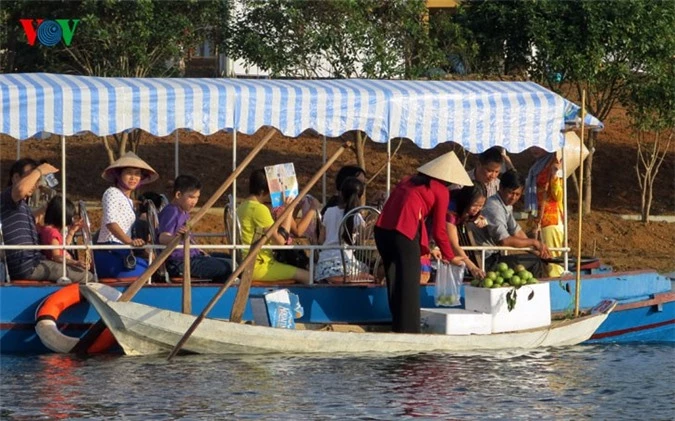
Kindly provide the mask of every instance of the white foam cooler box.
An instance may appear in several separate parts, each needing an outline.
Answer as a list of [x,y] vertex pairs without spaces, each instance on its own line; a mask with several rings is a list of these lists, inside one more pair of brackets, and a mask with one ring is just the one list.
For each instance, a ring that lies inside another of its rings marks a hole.
[[492,320],[490,314],[484,314],[462,309],[446,308],[421,308],[421,320],[424,326],[423,333],[433,333],[453,335],[491,334]]
[[[487,313],[491,318],[491,332],[495,333],[522,330],[547,326],[551,324],[550,288],[548,283],[522,285],[517,291],[516,304],[512,311],[508,310],[506,295],[512,288],[483,288],[464,285],[465,310]],[[528,301],[528,296],[534,292],[532,299]]]

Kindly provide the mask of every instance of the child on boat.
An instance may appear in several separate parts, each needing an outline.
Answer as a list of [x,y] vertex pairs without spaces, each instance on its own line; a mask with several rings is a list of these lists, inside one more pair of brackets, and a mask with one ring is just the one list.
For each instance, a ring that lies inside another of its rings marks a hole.
[[[63,221],[63,200],[62,196],[56,195],[48,202],[43,221],[44,225],[37,226],[40,244],[45,245],[64,245],[64,240],[62,235]],[[72,280],[84,282],[85,278],[91,280],[95,277],[91,273],[87,274],[86,271],[89,267],[88,263],[76,260],[68,251],[63,252],[58,249],[51,250],[42,250],[46,257],[52,261],[62,263],[65,258],[66,264],[74,273],[69,274]],[[66,199],[65,216],[65,223],[68,227],[65,245],[72,244],[74,236],[82,227],[82,222],[80,221],[74,223],[75,207],[71,200]]]
[[[340,191],[341,196],[338,205],[327,208],[323,217],[319,240],[324,246],[340,246],[340,225],[345,214],[360,205],[365,188],[364,183],[355,177],[348,177],[342,183]],[[330,249],[321,251],[315,270],[315,280],[320,281],[335,277],[344,277],[343,258],[348,275],[360,275],[370,278],[367,265],[357,260],[351,250]],[[346,222],[347,231],[343,233],[343,240],[348,244],[352,244],[352,237],[358,227],[366,223],[358,213]]]
[[[270,209],[262,203],[268,198],[270,192],[264,169],[259,169],[252,172],[249,179],[249,196],[237,207],[237,213],[241,226],[241,240],[243,244],[249,245],[253,243],[256,235],[260,234],[274,224]],[[309,283],[309,271],[277,261],[274,257],[272,250],[259,250],[253,271],[253,279],[263,281],[275,281],[292,279],[307,284]],[[285,245],[292,224],[293,212],[290,212],[277,232],[272,233],[271,242],[278,245]],[[290,203],[291,199],[286,199],[286,206]],[[249,250],[244,250],[242,254],[246,255]]]
[[[187,232],[186,223],[190,217],[189,213],[196,205],[200,197],[201,183],[197,178],[189,175],[180,175],[175,180],[173,186],[173,201],[159,213],[158,243],[165,245],[169,244],[176,235],[183,235]],[[232,263],[230,257],[222,253],[207,254],[196,248],[190,250],[190,272],[193,277],[206,280],[211,279],[216,282],[225,282],[232,272]],[[170,276],[177,277],[182,276],[184,269],[184,252],[182,246],[173,251],[167,262],[166,267]],[[192,237],[188,241],[193,242]]]

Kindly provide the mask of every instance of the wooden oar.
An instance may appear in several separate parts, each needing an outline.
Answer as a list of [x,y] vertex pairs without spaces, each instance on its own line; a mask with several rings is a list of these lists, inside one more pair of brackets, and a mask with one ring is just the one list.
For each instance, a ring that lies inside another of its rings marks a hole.
[[[271,128],[269,132],[250,152],[200,209],[186,224],[189,232],[227,190],[234,181],[249,164],[272,137],[277,133],[277,129]],[[123,302],[131,300],[136,294],[167,259],[178,246],[183,237],[179,235],[174,237],[164,250],[156,258],[144,273],[131,284],[129,286],[120,297],[118,301]],[[96,339],[105,328],[105,324],[99,319],[83,336],[71,351],[71,353],[83,354]]]
[[[266,230],[262,237],[252,244],[246,257],[206,306],[190,327],[172,350],[168,358],[169,361],[178,353],[188,339],[226,291],[233,284],[237,277],[246,271],[252,271],[258,252],[267,242],[273,233],[277,231],[279,227],[290,212],[292,212],[300,201],[342,153],[351,146],[351,142],[346,142],[335,153],[314,175],[302,190],[277,218],[273,225]],[[252,280],[250,274],[246,276],[242,276],[239,286],[238,292],[234,302],[230,318],[231,322],[235,320],[240,321],[247,302]]]
[[[574,317],[580,317],[579,316],[581,281],[581,258],[582,236],[582,228],[583,214],[581,189],[579,190],[578,217],[578,232],[577,253],[576,272],[575,289],[574,312]],[[585,120],[586,115],[585,104],[585,99],[586,93],[583,89],[582,94],[581,125],[580,148],[580,186],[583,186],[584,176],[583,170],[584,170],[583,156],[584,144]]]

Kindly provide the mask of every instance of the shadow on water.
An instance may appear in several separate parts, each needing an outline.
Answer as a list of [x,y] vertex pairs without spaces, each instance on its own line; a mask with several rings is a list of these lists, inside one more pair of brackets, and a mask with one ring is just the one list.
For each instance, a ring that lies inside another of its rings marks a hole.
[[1,418],[23,420],[48,419],[229,419],[264,418],[305,419],[327,418],[390,419],[405,417],[451,419],[480,418],[512,419],[517,418],[567,419],[576,418],[644,418],[671,419],[675,411],[671,378],[675,374],[674,345],[581,345],[561,350],[552,349],[513,354],[498,353],[492,356],[454,356],[434,354],[389,357],[367,356],[322,357],[281,355],[248,357],[182,356],[168,363],[163,357],[101,356],[81,360],[61,355],[24,357],[2,356]]

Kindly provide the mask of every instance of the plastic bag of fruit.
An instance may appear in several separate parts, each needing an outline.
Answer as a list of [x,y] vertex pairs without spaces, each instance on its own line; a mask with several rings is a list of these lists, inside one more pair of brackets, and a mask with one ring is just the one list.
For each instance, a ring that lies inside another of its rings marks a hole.
[[436,274],[435,291],[434,295],[436,306],[444,306],[448,307],[460,305],[460,291],[466,267],[463,265],[456,265],[439,262]]

